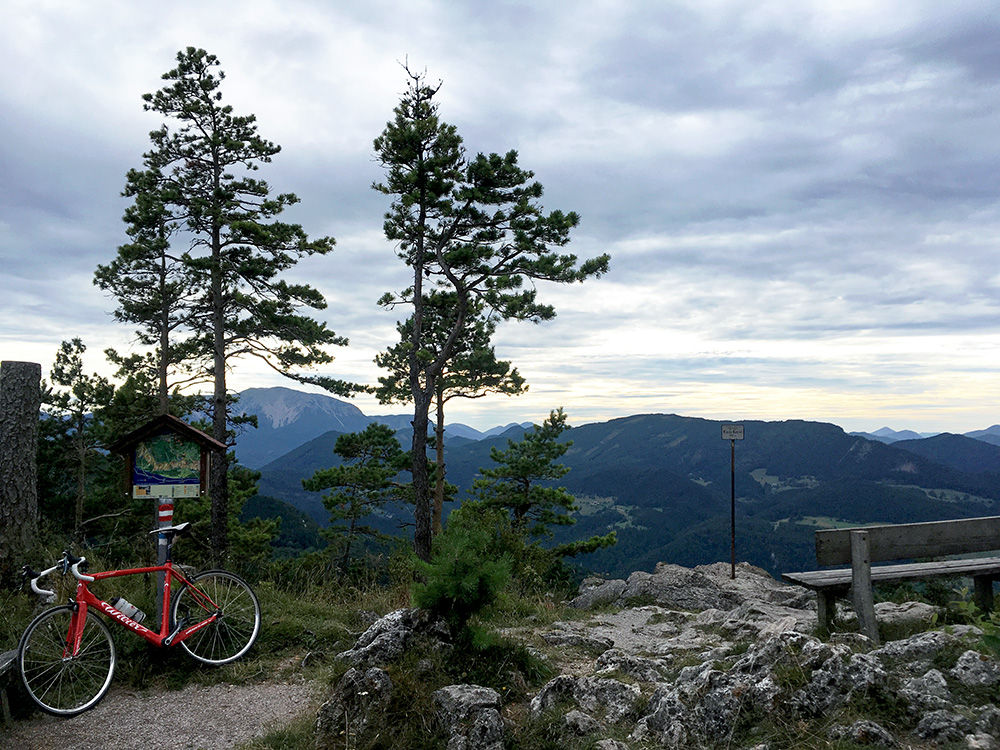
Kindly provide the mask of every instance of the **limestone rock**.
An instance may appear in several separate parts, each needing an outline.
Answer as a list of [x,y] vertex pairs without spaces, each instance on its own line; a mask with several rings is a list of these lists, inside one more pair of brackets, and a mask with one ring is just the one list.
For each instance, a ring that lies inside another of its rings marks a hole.
[[976,729],[981,733],[987,733],[996,736],[1000,736],[1000,708],[992,704],[986,704],[975,709],[975,714],[977,717]]
[[531,700],[530,707],[532,715],[536,716],[561,704],[573,705],[592,715],[602,716],[608,723],[617,724],[632,714],[641,694],[639,688],[610,678],[576,677],[569,675],[560,675],[547,683],[538,694]]
[[315,726],[318,747],[333,746],[342,732],[362,738],[385,728],[383,716],[391,698],[392,682],[388,675],[381,669],[373,667],[364,671],[354,668],[349,669],[343,676],[328,699],[319,709]]
[[744,599],[735,592],[728,590],[701,572],[679,566],[659,563],[653,574],[636,572],[629,576],[621,598],[626,603],[631,599],[648,600],[664,607],[692,611],[698,611],[710,608],[729,610],[741,604]]
[[383,666],[396,659],[408,648],[415,638],[424,637],[441,648],[448,647],[450,635],[446,624],[426,610],[414,608],[406,608],[391,612],[373,623],[359,638],[354,647],[337,655],[337,659],[346,661],[355,666]]
[[625,744],[619,741],[612,739],[599,740],[595,745],[595,750],[629,750],[629,747]]
[[932,669],[920,678],[913,678],[905,681],[900,691],[900,695],[910,703],[911,711],[918,714],[946,708],[952,703],[952,696],[945,679],[940,671]]
[[624,580],[606,580],[592,577],[584,580],[579,587],[579,594],[569,602],[569,606],[579,609],[590,609],[615,602],[623,595],[626,585]]
[[556,630],[545,633],[541,636],[548,644],[556,646],[572,646],[597,654],[601,654],[614,646],[614,642],[608,638],[596,637],[563,630]]
[[622,673],[642,682],[658,682],[664,678],[663,665],[654,660],[633,655],[615,647],[604,652],[598,659],[595,666],[595,674],[599,676],[607,673],[616,672]]
[[949,672],[953,677],[965,686],[972,687],[983,687],[995,685],[1000,681],[1000,665],[995,661],[975,651],[967,650],[960,657],[954,668]]
[[[883,625],[923,625],[929,627],[935,616],[941,612],[940,608],[925,603],[912,601],[903,603],[881,602],[874,605],[876,620]],[[849,627],[856,626],[857,616],[853,609],[846,606],[838,616],[839,620]]]
[[805,715],[816,717],[842,707],[857,695],[871,698],[879,694],[890,696],[889,677],[881,662],[870,654],[854,654],[849,656],[838,652],[814,672],[808,684],[794,695],[792,699],[794,706]]
[[432,696],[439,722],[445,729],[448,735],[447,750],[503,750],[504,725],[500,712],[501,704],[499,694],[491,688],[464,684],[444,687],[434,692]]
[[872,745],[877,747],[892,748],[900,747],[900,743],[886,729],[876,722],[865,720],[859,720],[848,727],[840,726],[834,727],[830,732],[831,739],[846,739],[856,744],[863,745]]
[[580,736],[589,736],[599,731],[601,727],[599,722],[584,712],[574,709],[567,713],[563,718],[564,725],[570,733]]
[[967,734],[971,733],[973,728],[970,721],[962,715],[945,710],[940,710],[929,713],[919,721],[916,730],[917,734],[924,739],[930,739],[940,742],[957,742],[963,740]]
[[973,629],[966,626],[951,627],[948,632],[939,630],[923,632],[902,640],[889,642],[872,652],[872,655],[891,666],[905,671],[915,676],[923,675],[932,665],[932,660],[936,655],[958,643],[964,637],[973,633]]
[[1000,750],[1000,743],[991,735],[983,733],[971,734],[965,736],[966,747],[970,750]]

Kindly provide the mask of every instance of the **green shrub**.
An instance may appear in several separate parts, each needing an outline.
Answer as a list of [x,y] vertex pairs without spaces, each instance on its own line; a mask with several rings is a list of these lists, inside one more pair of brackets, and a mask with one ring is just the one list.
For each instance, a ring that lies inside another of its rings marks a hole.
[[433,611],[445,620],[455,636],[465,627],[470,617],[496,601],[511,579],[511,560],[501,547],[496,529],[502,522],[503,514],[499,511],[485,508],[481,503],[470,502],[453,511],[443,532],[436,538],[431,563],[418,563],[418,569],[426,576],[426,582],[414,584],[412,598],[416,606]]

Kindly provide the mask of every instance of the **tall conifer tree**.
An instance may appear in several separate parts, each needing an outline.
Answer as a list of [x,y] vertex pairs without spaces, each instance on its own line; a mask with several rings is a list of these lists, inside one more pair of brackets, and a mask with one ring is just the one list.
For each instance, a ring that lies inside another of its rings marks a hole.
[[[177,66],[162,76],[167,83],[158,92],[143,95],[145,109],[163,115],[168,122],[150,134],[152,145],[141,172],[130,173],[126,194],[136,194],[136,206],[126,217],[144,251],[134,263],[120,253],[122,275],[138,270],[163,257],[163,241],[183,246],[170,259],[182,277],[179,306],[175,311],[190,336],[185,354],[213,384],[210,410],[213,438],[227,442],[228,406],[227,372],[237,357],[256,355],[281,374],[346,395],[354,388],[333,378],[300,375],[297,370],[332,361],[324,346],[348,343],[323,324],[300,312],[301,308],[324,309],[325,298],[310,285],[289,283],[280,277],[304,257],[331,252],[333,238],[309,239],[300,225],[282,222],[276,218],[299,199],[292,193],[272,194],[269,184],[253,175],[261,164],[269,163],[281,147],[258,136],[255,115],[235,115],[231,106],[222,102],[223,73],[215,56],[191,46],[177,55]],[[212,549],[217,558],[227,549],[227,455],[215,455],[212,460],[209,489],[212,500]],[[163,332],[153,318],[163,312],[162,306],[135,319],[150,335]],[[163,277],[148,276],[151,293]],[[128,301],[120,296],[121,311],[129,314]],[[108,288],[116,289],[109,277]]]
[[[408,350],[408,379],[414,405],[412,471],[415,500],[415,552],[427,562],[431,554],[432,514],[426,441],[430,409],[444,368],[453,357],[476,304],[500,318],[539,321],[554,317],[554,308],[536,301],[535,281],[568,283],[603,274],[609,267],[607,254],[578,264],[576,256],[554,252],[569,242],[569,232],[580,221],[576,213],[544,212],[539,203],[543,186],[532,180],[534,174],[518,167],[516,152],[468,157],[455,127],[441,121],[434,98],[440,88],[427,85],[424,75],[407,70],[410,82],[390,122],[374,143],[375,154],[385,169],[385,181],[374,185],[377,191],[394,198],[384,224],[386,238],[397,243],[399,257],[412,269],[413,285],[399,294],[385,294],[381,303],[413,305],[412,326]],[[436,288],[454,294],[454,319],[439,351],[429,349],[424,294]]]
[[[444,499],[446,494],[444,437],[445,429],[445,404],[455,398],[477,399],[492,394],[518,395],[529,389],[524,379],[510,362],[497,359],[491,340],[496,327],[496,321],[481,312],[481,303],[474,303],[472,313],[467,318],[464,332],[457,340],[453,356],[444,366],[436,381],[433,405],[435,414],[434,437],[436,459],[434,477],[432,516],[432,530],[435,535],[441,531]],[[407,354],[411,345],[413,317],[397,325],[400,336],[399,343],[375,357],[375,363],[389,372],[380,378],[375,392],[381,403],[413,401],[409,383],[409,359]],[[457,311],[454,293],[431,292],[424,301],[425,347],[428,356],[436,356],[448,341]]]

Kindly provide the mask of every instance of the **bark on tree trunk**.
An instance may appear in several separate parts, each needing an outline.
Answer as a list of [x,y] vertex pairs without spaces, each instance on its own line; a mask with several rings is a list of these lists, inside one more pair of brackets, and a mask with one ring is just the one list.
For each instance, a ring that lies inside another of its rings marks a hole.
[[[212,305],[214,395],[213,393],[213,438],[226,445],[228,421],[227,407],[228,395],[226,381],[226,325],[224,295],[221,264],[221,246],[220,229],[216,226],[213,230]],[[228,455],[224,450],[213,454],[210,472],[211,522],[211,543],[213,559],[219,564],[223,562],[228,551]]]
[[435,536],[441,532],[442,526],[445,475],[444,438],[445,427],[444,422],[444,399],[439,380],[436,396],[436,418],[435,437],[436,459],[436,479],[434,491],[434,498],[432,524],[432,531]]
[[431,497],[426,446],[427,442],[428,415],[431,398],[430,393],[418,392],[414,401],[414,410],[412,450],[412,482],[415,506],[414,514],[415,518],[414,552],[422,560],[429,562],[431,558],[431,534],[432,530],[431,515]]
[[37,533],[37,471],[36,458],[38,449],[41,366],[35,363],[6,361],[0,363],[0,531],[0,580],[10,581],[15,568],[24,562],[36,539]]

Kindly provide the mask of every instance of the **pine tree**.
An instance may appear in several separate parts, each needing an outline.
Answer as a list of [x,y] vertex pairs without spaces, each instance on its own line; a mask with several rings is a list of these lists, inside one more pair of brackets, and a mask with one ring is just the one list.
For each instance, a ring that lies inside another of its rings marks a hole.
[[[478,399],[491,394],[519,395],[529,388],[518,371],[507,361],[498,360],[491,342],[497,321],[483,314],[480,305],[476,305],[473,314],[466,320],[464,333],[456,340],[454,354],[444,365],[435,385],[434,402],[435,419],[434,432],[435,453],[432,528],[434,535],[440,533],[446,492],[444,439],[445,427],[445,403],[456,398]],[[397,326],[401,341],[375,358],[376,364],[389,371],[387,375],[379,377],[379,385],[375,392],[381,403],[409,402],[413,399],[409,384],[409,359],[407,355],[411,345],[413,321],[412,317]],[[427,295],[423,304],[427,356],[437,356],[446,344],[453,327],[457,307],[454,294],[435,291]]]
[[[399,257],[412,269],[413,285],[397,294],[388,293],[380,301],[386,305],[406,304],[413,307],[407,378],[414,407],[412,469],[415,504],[415,551],[423,561],[431,558],[432,513],[426,440],[430,409],[441,377],[478,305],[499,319],[544,321],[556,315],[553,307],[537,302],[535,284],[539,281],[570,283],[605,273],[610,259],[605,254],[578,265],[576,256],[554,252],[569,242],[569,231],[579,223],[576,213],[544,212],[539,203],[543,187],[518,165],[516,152],[468,157],[455,127],[440,120],[434,99],[440,87],[428,86],[423,75],[408,70],[409,86],[382,134],[374,142],[375,152],[386,173],[384,182],[373,185],[377,191],[394,198],[384,224],[386,238],[397,244]],[[438,352],[429,346],[430,331],[425,305],[426,294],[436,288],[454,294],[454,319]]]
[[322,498],[324,505],[330,513],[331,524],[324,535],[342,544],[341,572],[348,573],[353,542],[360,536],[365,536],[376,540],[386,538],[376,529],[361,522],[386,503],[404,499],[407,490],[396,480],[404,466],[405,457],[392,429],[380,423],[372,423],[362,432],[341,434],[337,439],[333,452],[345,461],[341,465],[316,471],[311,478],[303,480],[303,487],[310,491],[332,490]]
[[[261,164],[269,163],[281,148],[258,135],[255,115],[235,115],[231,106],[222,103],[221,87],[225,77],[215,56],[191,46],[177,55],[177,67],[162,75],[167,84],[155,93],[143,95],[145,109],[161,114],[169,121],[150,134],[152,149],[144,155],[144,169],[130,172],[125,193],[137,200],[125,217],[133,242],[120,249],[117,264],[98,271],[98,282],[118,295],[120,319],[139,324],[147,342],[156,340],[161,352],[158,363],[161,373],[165,363],[189,362],[195,378],[205,378],[213,384],[210,409],[213,437],[224,444],[228,438],[230,396],[227,387],[227,373],[237,358],[255,355],[283,375],[346,395],[357,389],[336,379],[301,374],[301,370],[332,361],[327,345],[346,345],[347,341],[299,310],[326,308],[324,297],[310,285],[289,283],[280,276],[304,257],[332,252],[333,238],[310,240],[301,226],[280,221],[276,218],[299,199],[292,193],[272,194],[269,184],[253,175]],[[224,555],[228,542],[228,456],[219,453],[211,462],[209,486],[212,503],[212,547],[217,558]],[[183,341],[163,344],[163,337],[182,326],[187,333]],[[140,304],[146,293],[150,304]]]
[[[565,413],[561,408],[556,410],[540,425],[536,425],[518,442],[508,439],[507,449],[491,448],[491,457],[495,467],[480,469],[480,478],[475,480],[471,491],[485,507],[501,509],[509,514],[512,528],[529,550],[528,539],[552,537],[553,526],[568,526],[576,523],[572,513],[578,509],[574,496],[564,488],[553,484],[569,472],[569,468],[557,462],[572,446],[572,441],[559,441],[560,436],[569,427]],[[552,560],[584,554],[616,543],[615,531],[605,535],[558,545],[544,554]]]
[[[43,384],[43,401],[48,418],[41,424],[42,436],[45,443],[39,450],[44,455],[54,452],[59,454],[56,465],[68,469],[64,478],[66,494],[72,496],[72,531],[75,539],[81,542],[83,535],[86,501],[92,494],[92,480],[102,474],[107,475],[114,461],[101,450],[106,434],[103,429],[101,412],[111,403],[115,388],[104,376],[84,373],[83,357],[86,347],[78,337],[61,343],[51,373],[52,385]],[[99,483],[107,493],[118,484],[114,481],[108,482],[105,475],[105,481]],[[104,507],[111,498],[105,497],[96,504]],[[53,502],[54,498],[45,497],[45,504]]]

